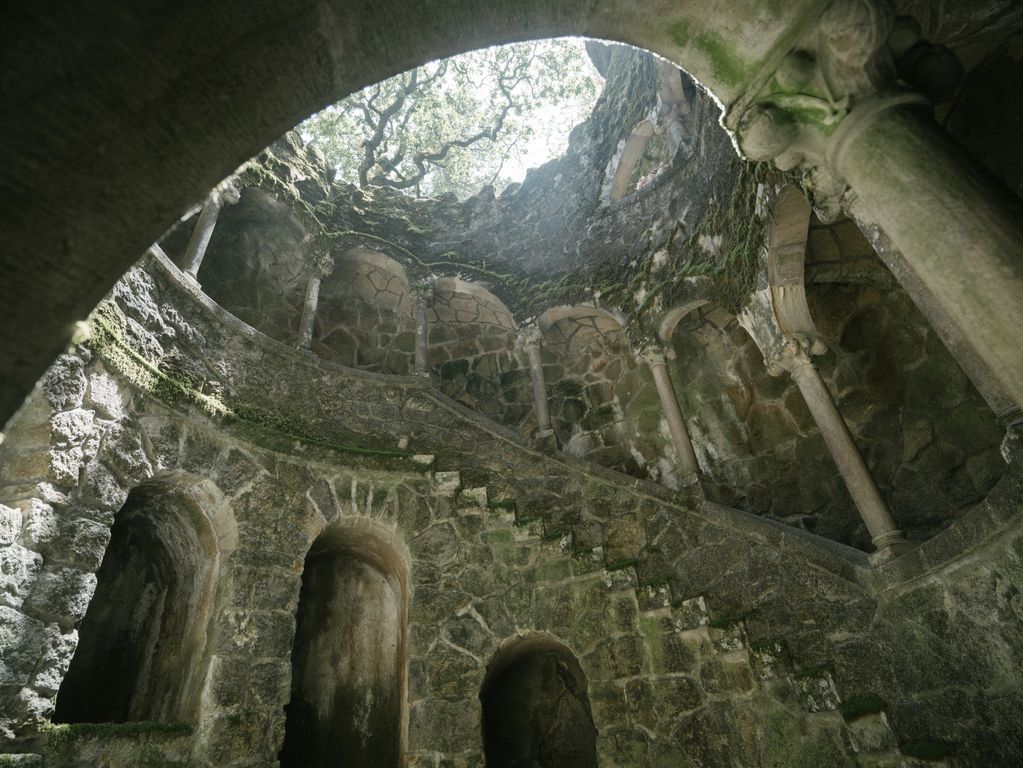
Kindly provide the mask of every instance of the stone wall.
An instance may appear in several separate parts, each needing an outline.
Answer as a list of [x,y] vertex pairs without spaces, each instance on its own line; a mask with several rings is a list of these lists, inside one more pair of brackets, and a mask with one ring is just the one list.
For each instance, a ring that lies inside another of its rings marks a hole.
[[[412,765],[479,765],[482,747],[480,694],[489,664],[515,637],[536,636],[561,644],[578,660],[586,679],[601,766],[916,765],[914,755],[939,755],[946,766],[1013,765],[1022,735],[1017,718],[1023,636],[1018,602],[1023,583],[1020,467],[1003,476],[986,500],[917,550],[873,572],[861,553],[797,531],[681,493],[564,458],[546,456],[416,380],[352,371],[278,344],[232,319],[157,262],[151,275],[135,270],[91,320],[92,336],[60,358],[3,443],[0,490],[6,531],[2,629],[5,648],[2,687],[7,750],[44,752],[53,766],[135,766],[157,758],[195,766],[272,765],[281,746],[292,677],[290,662],[303,561],[322,532],[358,530],[408,563],[407,753]],[[75,627],[87,610],[112,519],[134,489],[156,479],[189,487],[226,544],[210,636],[213,649],[199,713],[187,723],[49,727],[45,724],[76,644]]]
[[[927,539],[985,496],[1006,469],[999,448],[1004,430],[955,360],[850,219],[826,225],[813,221],[808,245],[806,271],[808,306],[829,350],[815,361],[898,523],[914,539]],[[870,540],[798,389],[789,375],[769,376],[760,352],[747,333],[718,308],[708,307],[685,318],[673,338],[676,357],[673,370],[711,499],[786,522],[862,549]]]

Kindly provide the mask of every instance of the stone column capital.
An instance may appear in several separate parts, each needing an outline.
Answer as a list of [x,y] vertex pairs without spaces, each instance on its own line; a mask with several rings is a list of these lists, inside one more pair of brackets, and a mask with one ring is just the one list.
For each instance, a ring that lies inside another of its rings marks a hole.
[[429,304],[433,301],[435,290],[435,280],[432,276],[415,281],[409,288],[415,300],[422,303]]
[[657,345],[649,345],[641,348],[636,356],[638,360],[643,362],[652,368],[662,366],[666,366],[666,356],[662,348]]
[[232,175],[218,183],[211,191],[208,198],[215,203],[218,207],[222,207],[226,205],[236,205],[240,200],[240,190],[237,183],[237,178]]
[[528,350],[532,348],[539,349],[542,343],[543,333],[536,323],[528,323],[519,327],[517,334],[517,339],[522,348]]
[[[898,84],[897,57],[920,42],[896,17],[887,0],[834,0],[821,16],[815,28],[806,32],[755,94],[739,101],[726,117],[726,124],[735,132],[739,148],[746,157],[760,161],[771,161],[782,170],[800,169],[814,188],[816,206],[827,218],[838,214],[839,199],[847,187],[835,160],[856,125],[868,124],[883,111],[909,103],[929,103],[926,97]],[[934,78],[950,78],[948,66],[936,61]]]
[[328,249],[315,252],[312,258],[311,265],[311,276],[323,279],[331,274],[335,266],[334,257]]
[[811,350],[798,340],[784,335],[778,343],[763,351],[764,360],[769,374],[773,376],[779,376],[783,372],[787,372],[794,377],[815,368],[811,359]]

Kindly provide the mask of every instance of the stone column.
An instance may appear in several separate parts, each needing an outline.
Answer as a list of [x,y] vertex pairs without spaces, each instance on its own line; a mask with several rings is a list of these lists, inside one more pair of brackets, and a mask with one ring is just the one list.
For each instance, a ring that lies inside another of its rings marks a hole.
[[314,258],[313,269],[307,283],[304,303],[297,344],[300,348],[310,349],[318,304],[321,281],[332,272],[334,266],[333,257],[328,253],[321,253]]
[[857,447],[847,426],[819,373],[804,350],[792,343],[784,346],[768,363],[769,371],[774,372],[780,367],[788,371],[796,382],[854,502],[870,534],[876,550],[871,559],[882,562],[902,554],[909,546],[902,531],[898,529],[894,519]]
[[[937,126],[926,112],[926,98],[907,90],[900,80],[899,57],[914,46],[930,47],[900,31],[890,4],[881,0],[832,0],[813,29],[804,30],[798,48],[781,59],[774,73],[761,73],[756,92],[746,94],[729,106],[725,123],[736,132],[740,149],[752,160],[771,160],[784,171],[798,170],[813,188],[815,204],[823,219],[837,216],[843,206],[854,208],[858,220],[885,233],[944,312],[1017,404],[1023,401],[1023,205]],[[914,62],[918,73],[928,66],[926,57]],[[934,73],[940,77],[942,71],[936,59]]]
[[534,411],[538,426],[536,440],[552,440],[554,437],[547,395],[545,378],[543,368],[542,353],[540,344],[542,336],[540,329],[534,325],[529,325],[520,329],[520,342],[527,353],[534,401]]
[[240,192],[230,177],[216,186],[206,198],[187,246],[185,255],[182,262],[182,271],[195,280],[204,257],[220,212],[223,206],[236,204],[240,199]]
[[413,376],[429,377],[429,330],[428,309],[433,296],[434,286],[432,282],[427,280],[419,283],[413,289],[415,300],[415,309],[416,335],[414,351],[415,355]]
[[658,392],[660,403],[666,417],[677,458],[679,469],[683,476],[694,476],[699,469],[694,449],[668,372],[665,357],[661,351],[651,348],[647,348],[641,352],[640,356],[647,364],[651,372]]
[[905,106],[887,106],[880,99],[871,110],[868,104],[859,120],[855,111],[836,134],[833,157],[836,170],[856,194],[859,216],[878,227],[889,237],[954,323],[961,329],[1016,402],[1023,402],[1023,208],[1007,189],[1003,189],[927,116]]

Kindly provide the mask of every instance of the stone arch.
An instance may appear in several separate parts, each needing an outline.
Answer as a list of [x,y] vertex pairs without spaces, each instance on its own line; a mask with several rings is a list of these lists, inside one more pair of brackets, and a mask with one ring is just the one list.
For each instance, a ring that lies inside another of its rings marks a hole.
[[[0,342],[0,367],[10,373],[0,398],[5,419],[66,342],[72,321],[85,315],[134,259],[213,185],[308,114],[372,82],[428,61],[493,44],[558,35],[579,35],[640,45],[685,67],[726,105],[739,100],[756,73],[788,47],[792,31],[821,10],[821,0],[804,0],[739,16],[732,5],[708,8],[699,3],[675,3],[660,10],[653,24],[626,0],[601,0],[599,11],[570,2],[489,3],[482,8],[462,0],[445,0],[438,7],[391,0],[369,6],[312,5],[286,10],[268,4],[211,15],[199,10],[170,29],[154,31],[130,12],[101,27],[88,14],[64,16],[59,35],[41,16],[21,19],[20,35],[38,41],[10,62],[11,80],[26,90],[10,94],[13,103],[33,103],[34,111],[20,114],[2,164],[11,188],[21,189],[22,208],[8,240],[10,259],[34,268],[14,270],[3,285],[4,326],[14,330]],[[54,67],[89,71],[103,61],[104,82],[89,80],[95,92],[50,77],[46,99],[37,99],[38,61],[51,60]],[[153,109],[140,113],[132,96],[146,89],[154,93]],[[104,146],[109,150],[83,166],[81,146]],[[28,142],[40,148],[35,160],[28,163],[18,150]],[[177,29],[201,29],[201,45]],[[61,225],[42,227],[54,211],[61,211]],[[173,109],[176,129],[168,132],[163,115]],[[151,84],[180,82],[189,87],[153,89]],[[153,168],[153,157],[165,158],[166,168]],[[31,346],[19,331],[34,328]],[[75,140],[67,140],[67,125],[75,126]],[[45,180],[62,177],[59,191]],[[67,232],[77,233],[70,249]]]
[[407,637],[409,590],[408,556],[391,529],[378,522],[363,518],[329,525],[315,539],[306,555],[292,655],[292,690],[286,710],[285,738],[279,758],[282,768],[336,765],[338,755],[346,755],[345,765],[383,768],[401,766],[407,742]]
[[312,349],[317,355],[354,367],[395,374],[408,374],[413,368],[415,340],[415,303],[407,273],[400,263],[383,253],[364,247],[346,249],[336,260],[334,271],[321,282]]
[[649,116],[637,123],[617,156],[607,193],[609,203],[617,203],[632,194],[650,188],[676,162],[680,146],[691,151],[694,135],[694,125],[699,118],[699,101],[696,97],[696,87],[692,80],[675,65],[663,59],[657,59],[656,68],[657,86],[657,104]]
[[782,330],[788,335],[806,345],[815,354],[822,353],[825,348],[811,316],[807,301],[804,278],[807,247],[812,209],[802,192],[793,185],[786,185],[778,193],[773,201],[771,226],[768,237],[767,274],[775,316]]
[[558,351],[583,348],[601,337],[616,336],[616,342],[628,346],[622,320],[607,310],[589,305],[582,304],[555,307],[544,312],[536,321],[542,333],[542,342],[546,348]]
[[502,645],[491,658],[481,690],[483,742],[486,764],[492,768],[513,768],[520,765],[557,765],[566,768],[597,768],[596,732],[589,702],[587,678],[575,654],[563,643],[550,635],[533,633],[516,637]]
[[706,299],[697,299],[683,303],[668,310],[662,315],[662,319],[658,325],[658,335],[665,343],[670,343],[673,335],[680,322],[695,311],[705,306],[709,303]]
[[[248,186],[241,190],[239,203],[221,209],[197,278],[204,293],[225,310],[267,336],[287,344],[293,343],[298,329],[308,272],[310,237],[307,228],[285,202],[259,186]],[[195,224],[190,221],[167,232],[160,241],[160,246],[175,263],[182,263]]]
[[59,690],[53,720],[59,722],[193,721],[198,716],[201,696],[212,653],[218,583],[224,560],[237,546],[238,534],[232,511],[214,484],[180,471],[167,471],[135,487],[114,519],[110,542],[97,575],[97,588],[79,630],[79,644]]
[[518,389],[505,386],[510,376],[523,367],[514,353],[517,329],[514,317],[502,301],[484,286],[456,277],[440,277],[435,281],[432,300],[427,314],[429,330],[428,364],[438,375],[442,392],[504,424],[516,424],[528,409],[529,400],[520,398]]
[[[663,445],[657,430],[660,413],[656,392],[649,377],[638,366],[621,320],[607,310],[589,305],[553,307],[538,318],[537,323],[542,333],[542,346],[549,362],[547,380],[553,427],[560,443],[568,453],[638,476],[649,476],[663,457]],[[641,427],[651,427],[649,440],[640,437]]]

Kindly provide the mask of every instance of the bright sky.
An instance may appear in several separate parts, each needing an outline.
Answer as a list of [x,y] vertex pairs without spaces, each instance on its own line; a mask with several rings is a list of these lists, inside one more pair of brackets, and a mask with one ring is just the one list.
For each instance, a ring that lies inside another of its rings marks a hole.
[[[537,111],[532,124],[536,133],[526,143],[520,143],[521,154],[511,156],[501,175],[513,182],[522,182],[529,168],[537,168],[550,160],[563,155],[567,148],[569,133],[588,116],[595,103],[595,99],[576,99],[545,107]],[[593,66],[584,48],[584,40],[574,37],[570,42],[580,48],[586,69],[585,76],[597,83],[596,94],[599,95],[602,85],[602,78]]]
[[[585,42],[579,38],[564,38],[553,41],[540,41],[532,44],[533,56],[528,79],[514,86],[516,103],[530,108],[507,122],[506,128],[523,123],[526,130],[504,135],[516,141],[495,180],[499,191],[508,183],[521,182],[528,171],[564,154],[571,130],[586,119],[603,87],[603,80],[592,64],[585,50]],[[442,99],[448,91],[454,99],[464,98],[465,89],[459,87],[455,68],[469,75],[476,89],[470,91],[477,106],[472,108],[463,102],[463,111],[455,113],[465,118],[465,127],[457,128],[450,138],[469,135],[488,123],[477,121],[476,115],[494,115],[495,105],[504,104],[489,64],[481,64],[480,55],[488,62],[495,60],[485,52],[471,52],[451,59],[447,72],[432,86]],[[313,140],[322,127],[310,129],[309,125],[331,125],[327,122],[316,123],[324,116],[341,114],[341,121],[333,124],[334,138],[326,138],[320,147],[337,146],[339,152],[361,154],[361,135],[369,136],[368,129],[357,109],[341,106],[351,102],[342,101],[298,127],[306,141]],[[354,167],[351,154],[331,155],[341,172],[351,174]],[[490,176],[497,168],[479,167],[482,176]],[[425,72],[435,71],[435,66],[427,65]],[[427,112],[426,123],[430,123],[432,112]],[[410,127],[414,126],[417,118],[413,116]],[[501,158],[501,149],[493,159]]]

